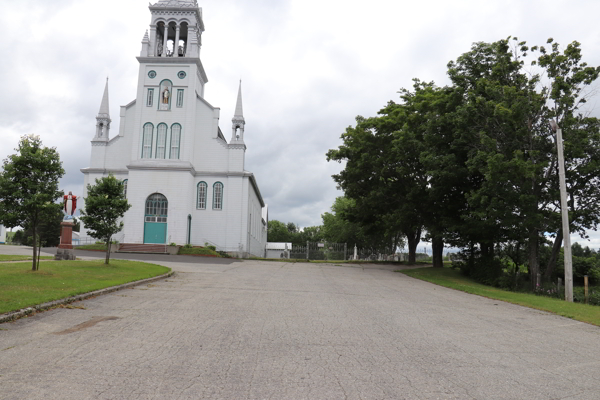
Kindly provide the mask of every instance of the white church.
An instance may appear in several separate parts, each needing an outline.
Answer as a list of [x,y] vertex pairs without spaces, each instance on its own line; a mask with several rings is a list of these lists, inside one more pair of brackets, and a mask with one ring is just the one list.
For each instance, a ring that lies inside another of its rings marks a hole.
[[226,139],[219,126],[220,109],[211,105],[205,98],[205,86],[208,80],[200,59],[201,37],[204,27],[201,9],[195,0],[160,0],[150,6],[151,24],[142,41],[136,99],[121,107],[118,133],[112,133],[107,80],[96,124],[95,135],[92,140],[90,166],[81,170],[84,175],[84,199],[87,194],[87,183],[94,185],[95,179],[111,174],[123,181],[127,199],[132,206],[123,218],[124,230],[114,238],[124,243],[215,245],[217,249],[244,255],[264,256],[267,239],[268,212],[254,175],[245,169],[244,121],[240,83],[230,139]]

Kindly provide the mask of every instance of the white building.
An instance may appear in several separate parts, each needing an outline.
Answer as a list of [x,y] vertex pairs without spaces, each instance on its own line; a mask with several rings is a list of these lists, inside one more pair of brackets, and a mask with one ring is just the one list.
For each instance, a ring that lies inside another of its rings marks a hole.
[[4,244],[6,241],[6,229],[1,223],[0,225],[0,244]]
[[118,133],[111,135],[111,119],[109,111],[108,80],[103,96],[92,142],[90,166],[81,170],[84,174],[84,184],[94,184],[95,179],[110,174],[124,181],[127,198],[132,207],[124,216],[124,229],[117,239],[124,243],[168,243],[200,245],[212,244],[221,250],[264,257],[267,232],[268,214],[254,175],[245,169],[245,124],[240,83],[230,139],[226,139],[219,127],[220,109],[213,106],[205,99],[205,86],[208,80],[200,59],[201,35],[204,30],[202,11],[195,0],[161,0],[150,5],[151,19],[150,28],[143,37],[139,63],[138,87],[135,99],[121,108]]

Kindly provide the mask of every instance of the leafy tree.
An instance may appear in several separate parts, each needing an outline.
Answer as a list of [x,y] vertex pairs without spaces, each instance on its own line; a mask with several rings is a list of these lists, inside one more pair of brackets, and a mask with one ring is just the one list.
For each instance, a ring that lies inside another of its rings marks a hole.
[[85,199],[85,209],[81,211],[81,219],[88,230],[90,236],[104,241],[106,245],[106,255],[105,264],[109,264],[111,236],[122,230],[123,226],[123,222],[119,221],[131,206],[127,201],[124,195],[122,181],[118,180],[113,176],[109,175],[110,176],[95,180],[95,186],[87,184],[87,196]]
[[39,136],[28,135],[21,138],[16,150],[17,154],[10,155],[4,161],[3,170],[0,174],[0,222],[7,227],[13,227],[20,226],[31,229],[33,246],[33,255],[32,270],[37,270],[37,249],[39,229],[43,222],[54,217],[61,208],[60,204],[54,203],[64,194],[58,189],[59,179],[65,174],[59,156],[55,148],[44,147]]
[[[552,47],[548,50],[543,47],[539,48],[540,54],[537,63],[546,73],[551,82],[547,90],[549,118],[555,118],[563,132],[566,175],[571,230],[579,233],[581,237],[586,238],[586,230],[593,229],[600,223],[600,164],[600,121],[596,118],[583,114],[582,110],[593,91],[588,88],[599,77],[600,67],[592,67],[583,62],[579,42],[571,42],[562,52],[558,43],[549,38],[547,42]],[[560,209],[558,189],[557,173],[555,170],[552,183],[553,205],[556,213],[554,223],[556,235],[552,253],[544,274],[547,280],[551,279],[563,238],[558,211]]]
[[354,201],[354,206],[346,211],[344,219],[360,226],[366,240],[372,246],[378,248],[380,252],[394,253],[403,233],[407,236],[409,248],[409,261],[415,261],[416,247],[420,239],[422,223],[421,215],[414,207],[414,202],[402,201],[422,189],[413,179],[399,179],[398,168],[411,169],[410,161],[404,164],[394,151],[394,133],[395,127],[388,123],[384,123],[376,118],[364,118],[358,115],[355,127],[348,127],[342,136],[343,144],[337,149],[328,150],[327,161],[346,161],[345,169],[332,177],[344,191],[346,196]]
[[294,240],[298,242],[298,244],[302,243],[311,242],[320,242],[324,239],[323,230],[323,226],[312,226],[310,227],[305,227],[300,230],[295,236]]
[[268,242],[274,242],[285,243],[290,242],[290,232],[288,231],[287,224],[277,220],[269,220],[268,224],[267,237]]

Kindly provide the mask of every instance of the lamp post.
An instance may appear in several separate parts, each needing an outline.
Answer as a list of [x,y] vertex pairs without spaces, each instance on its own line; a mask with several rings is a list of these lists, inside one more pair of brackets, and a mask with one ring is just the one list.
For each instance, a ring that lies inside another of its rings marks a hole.
[[562,226],[564,242],[564,264],[565,286],[565,300],[569,302],[573,302],[573,286],[572,261],[570,237],[568,213],[567,195],[565,177],[565,166],[563,152],[563,147],[562,130],[554,120],[550,120],[550,124],[552,128],[556,133],[559,170],[559,178],[560,188],[561,206]]

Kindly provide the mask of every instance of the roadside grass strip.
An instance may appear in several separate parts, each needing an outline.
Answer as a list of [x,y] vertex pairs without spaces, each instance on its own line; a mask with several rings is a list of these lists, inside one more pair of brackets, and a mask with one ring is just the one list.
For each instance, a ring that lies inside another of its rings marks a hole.
[[[0,262],[11,261],[17,261],[32,260],[32,256],[20,255],[0,255]],[[40,256],[41,261],[42,260],[50,260],[55,258],[52,256]]]
[[179,250],[178,254],[181,255],[204,255],[208,256],[221,257],[221,255],[217,252],[213,250],[206,247],[191,247],[187,248],[182,246]]
[[74,246],[74,249],[77,250],[97,250],[106,251],[106,245],[104,244],[95,243],[97,244],[82,245],[78,246]]
[[563,300],[532,294],[507,291],[478,283],[460,274],[460,272],[449,268],[430,268],[423,268],[397,271],[414,278],[430,282],[442,286],[485,297],[492,299],[504,301],[515,304],[553,313],[565,317],[599,326],[600,326],[600,307],[578,303],[571,303]]
[[161,275],[170,272],[170,268],[142,262],[123,260],[111,260],[110,265],[105,265],[104,260],[92,261],[51,261],[40,264],[40,271],[32,271],[30,263],[20,262],[0,264],[0,314],[18,310],[52,301],[106,288]]

